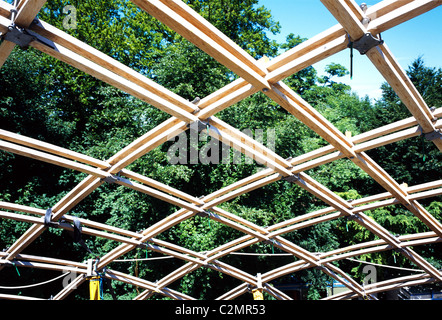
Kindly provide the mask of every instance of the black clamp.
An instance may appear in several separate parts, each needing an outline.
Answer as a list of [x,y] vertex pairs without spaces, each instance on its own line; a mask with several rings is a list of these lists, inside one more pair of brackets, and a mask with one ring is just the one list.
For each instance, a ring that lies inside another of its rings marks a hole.
[[211,217],[211,213],[210,212],[205,210],[206,211],[201,212],[197,212],[196,215],[200,217],[209,217],[209,218]]
[[374,47],[381,45],[385,42],[379,37],[379,39],[375,37],[370,33],[367,33],[359,39],[355,41],[353,41],[349,40],[348,48],[355,49],[359,51],[361,55],[365,55],[368,51]]
[[359,215],[356,213],[354,214],[345,216],[345,217],[348,221],[352,221],[360,219]]
[[299,174],[300,173],[288,176],[283,177],[282,179],[288,182],[293,183],[294,183],[300,180],[301,179]]
[[20,28],[14,24],[10,25],[8,28],[8,32],[2,35],[2,39],[15,43],[23,49],[27,49],[32,41],[37,41],[55,50],[55,46],[53,42],[27,29]]
[[45,227],[54,226],[55,224],[55,223],[51,221],[52,212],[52,208],[48,208],[46,211],[44,218],[44,225]]
[[439,139],[442,139],[442,134],[441,130],[437,129],[429,133],[424,134],[424,136],[427,140],[432,141]]
[[110,175],[106,177],[101,179],[101,181],[108,182],[106,183],[113,184],[120,180],[121,179],[117,176],[113,175]]
[[419,125],[418,127],[418,131],[420,131],[422,136],[427,140],[429,141],[433,141],[437,139],[442,139],[442,133],[440,129],[436,129],[433,131],[426,133],[424,133],[422,126]]
[[201,132],[207,128],[208,124],[200,120],[198,120],[189,124],[187,124],[187,128],[194,131]]
[[80,221],[78,217],[74,217],[73,220],[73,241],[81,245],[81,247],[91,254],[94,255],[91,249],[90,249],[82,238],[82,226]]
[[73,220],[73,228],[74,242],[78,243],[79,242],[82,240],[81,231],[82,233],[82,226],[80,220],[76,217],[74,217]]

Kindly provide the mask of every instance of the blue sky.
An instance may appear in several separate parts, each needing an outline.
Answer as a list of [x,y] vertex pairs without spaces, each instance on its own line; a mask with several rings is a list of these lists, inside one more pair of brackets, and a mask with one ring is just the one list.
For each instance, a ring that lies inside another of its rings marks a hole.
[[[420,56],[424,59],[426,66],[442,68],[442,6],[382,33],[382,37],[402,67],[407,70],[412,61]],[[258,5],[263,5],[271,11],[275,21],[279,21],[281,25],[281,33],[270,37],[280,42],[285,42],[286,36],[292,32],[306,38],[310,38],[336,24],[336,20],[328,11],[319,0],[260,0]],[[379,98],[381,93],[380,86],[385,80],[367,58],[354,51],[354,69],[353,80],[348,76],[341,78],[341,82],[349,84],[360,97],[367,95],[373,99]],[[331,62],[340,63],[349,69],[350,63],[349,50],[345,50],[314,65],[319,74],[323,73],[325,66]],[[381,0],[373,0],[357,1],[358,4],[364,2],[369,6],[376,4]]]

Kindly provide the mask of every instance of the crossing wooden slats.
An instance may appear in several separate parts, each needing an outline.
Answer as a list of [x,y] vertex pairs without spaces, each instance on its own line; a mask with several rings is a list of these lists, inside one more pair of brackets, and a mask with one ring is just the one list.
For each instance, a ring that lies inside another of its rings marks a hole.
[[[366,295],[360,286],[322,258],[328,253],[317,256],[280,237],[282,233],[343,216],[356,217],[356,221],[382,239],[376,242],[378,247],[366,248],[365,252],[395,248],[438,281],[442,280],[440,272],[409,248],[403,237],[394,237],[384,228],[362,213],[364,209],[402,203],[440,237],[442,232],[442,225],[415,200],[439,194],[437,182],[405,190],[362,151],[418,135],[417,128],[404,129],[419,123],[424,133],[432,132],[441,125],[436,121],[437,113],[429,110],[424,101],[386,47],[379,46],[387,63],[380,61],[373,48],[367,55],[378,64],[397,90],[414,117],[352,138],[346,137],[289,88],[278,82],[289,75],[345,48],[347,41],[345,31],[354,40],[366,32],[380,32],[440,5],[440,1],[414,0],[385,0],[364,12],[351,0],[322,0],[343,26],[338,25],[296,47],[272,62],[264,64],[256,61],[182,2],[173,0],[133,0],[144,9],[157,17],[243,78],[205,98],[193,105],[93,49],[49,26],[37,25],[33,28],[56,43],[53,55],[119,88],[129,88],[131,94],[175,116],[144,135],[105,162],[67,151],[48,144],[7,133],[2,137],[23,146],[1,141],[2,149],[91,174],[54,206],[54,220],[60,217],[101,185],[101,179],[118,172],[147,186],[121,178],[116,181],[184,208],[137,235],[114,228],[113,232],[130,238],[114,235],[104,235],[123,244],[103,257],[98,267],[103,267],[143,242],[152,241],[149,247],[160,252],[166,252],[190,263],[163,279],[162,286],[151,284],[137,278],[121,274],[113,278],[130,282],[148,289],[138,298],[145,298],[157,292],[175,299],[193,299],[163,286],[203,266],[226,273],[231,273],[239,279],[254,285],[259,279],[238,269],[220,262],[218,258],[261,241],[272,239],[273,245],[296,256],[301,260],[267,274],[266,280],[292,271],[318,266],[335,279],[345,278],[348,287],[358,296]],[[125,167],[157,146],[187,129],[186,124],[205,119],[263,88],[265,93],[310,127],[331,145],[289,161],[284,159],[215,118],[210,132],[226,136],[233,147],[267,164],[270,168],[200,199],[191,196],[128,170]],[[265,229],[213,206],[229,200],[239,195],[299,172],[297,184],[326,202],[331,207]],[[152,238],[207,208],[214,211],[208,217],[247,234],[243,237],[214,249],[204,255]],[[347,156],[389,192],[348,203],[301,171],[309,168]],[[0,256],[2,265],[15,257],[44,230],[41,219],[20,216],[12,213],[2,213],[4,217],[35,223],[15,244]],[[0,3],[0,32],[7,27],[8,6]],[[42,215],[44,211],[0,203],[4,208]],[[32,16],[26,9],[26,2],[20,2],[21,19]],[[244,285],[222,296],[229,297],[244,293]],[[396,198],[360,207],[353,207],[367,202],[386,199],[392,196]],[[44,52],[50,50],[34,41],[33,46]],[[69,288],[59,293],[58,298],[64,298],[73,288]],[[98,231],[85,228],[88,233],[98,236],[103,235]],[[368,16],[372,22],[363,25],[360,20]],[[268,292],[274,296],[285,298],[278,292]],[[75,160],[98,167],[94,168],[70,160]],[[86,222],[94,226],[106,230],[102,225]],[[434,142],[439,148],[442,143],[439,139]],[[77,278],[78,285],[85,279]],[[361,248],[369,244],[360,244]]]
[[[367,52],[367,56],[387,81],[421,126],[424,133],[433,132],[435,129],[432,121],[432,114],[422,97],[416,89],[406,74],[395,59],[385,44],[381,44],[377,48],[373,48]],[[321,0],[349,34],[353,41],[357,40],[370,31],[361,23],[361,19],[354,14],[354,10],[358,7],[354,1],[332,0]],[[416,1],[399,9],[401,12],[400,16],[406,21],[417,15],[437,6],[434,1]],[[439,140],[436,146],[440,146]],[[391,21],[395,20],[390,17]]]
[[[9,56],[12,52],[12,51],[15,47],[15,43],[5,40],[0,45],[0,66],[1,68],[6,61]],[[7,32],[7,29],[3,27],[4,28],[0,27],[0,32]],[[9,21],[6,19],[2,19],[2,17],[0,17],[0,20],[2,20],[7,23]]]
[[183,2],[178,0],[159,0],[190,23],[219,44],[227,51],[236,57],[242,62],[261,76],[263,76],[268,72],[265,68],[256,63],[256,60],[229,38],[217,29],[209,22]]
[[[23,28],[28,28],[40,10],[46,2],[46,0],[26,0],[19,3],[17,15],[15,18],[14,23]],[[0,44],[0,68],[4,64],[14,48],[15,48],[15,44],[9,41],[5,40]],[[4,2],[1,6],[0,14],[10,17],[10,11],[13,7]],[[6,29],[4,24],[0,27],[0,31],[4,33],[8,31],[7,28],[12,22],[5,19],[6,25]]]
[[271,91],[265,93],[276,102],[318,134],[337,149],[349,157],[353,157],[356,155],[352,150],[352,145],[341,132],[335,128],[332,124],[314,109],[304,100],[291,90],[291,89],[281,82],[273,86]]
[[[70,210],[102,184],[101,179],[91,175],[86,178],[54,205],[52,209],[53,213],[53,219],[55,220],[59,218],[68,211]],[[161,125],[147,133],[138,139],[111,158],[110,160],[117,161],[134,153],[138,155],[138,149],[142,148],[144,152],[148,152],[142,142],[156,135],[157,132],[166,133],[167,135],[167,129],[175,124],[175,119],[171,121],[166,121]],[[5,259],[10,261],[18,254],[30,243],[36,239],[45,229],[43,226],[33,225],[7,251],[8,255]],[[138,158],[131,156],[132,162]]]
[[380,45],[378,50],[370,50],[367,54],[368,57],[391,86],[413,115],[426,133],[434,131],[434,127],[431,120],[432,119],[432,115],[428,107],[408,77],[391,54],[386,45]]
[[[367,55],[373,63],[383,75],[410,111],[421,126],[424,132],[433,132],[435,128],[431,120],[432,114],[422,98],[413,85],[408,77],[393,57],[390,51],[384,45],[380,45],[379,49],[373,48],[367,52]],[[358,156],[357,158],[360,166],[389,191],[393,193],[397,199],[434,231],[440,233],[441,229],[441,225],[425,212],[421,208],[416,202],[410,203],[407,193],[402,191],[383,169],[378,166],[369,158]],[[342,0],[321,0],[330,11],[349,33],[353,40],[357,40],[367,31],[351,9],[358,6],[351,0],[345,2]]]
[[352,5],[348,2],[344,0],[321,0],[321,1],[333,15],[338,21],[344,29],[350,36],[351,40],[355,41],[361,38],[366,32],[366,30],[361,21],[362,16],[360,14],[358,17],[357,13],[361,13],[360,12],[357,5]]

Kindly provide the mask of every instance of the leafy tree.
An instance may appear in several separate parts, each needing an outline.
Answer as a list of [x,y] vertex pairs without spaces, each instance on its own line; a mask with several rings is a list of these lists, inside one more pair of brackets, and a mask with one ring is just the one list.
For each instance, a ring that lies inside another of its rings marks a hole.
[[274,34],[280,32],[280,23],[274,21],[270,11],[263,6],[258,6],[259,0],[234,1],[224,0],[219,1],[209,0],[186,0],[187,4],[202,15],[206,19],[228,37],[252,55],[256,60],[265,55],[269,57],[273,56],[277,53],[278,45],[275,41],[269,38],[267,32]]
[[[427,141],[422,134],[421,136],[370,151],[370,155],[380,160],[379,163],[396,179],[411,185],[430,181],[436,177],[440,176],[441,166],[441,154],[431,141]],[[417,58],[410,66],[407,73],[416,88],[421,94],[429,107],[440,107],[442,99],[442,88],[440,84],[442,80],[442,69],[438,69],[425,66],[422,58]],[[374,121],[378,126],[390,123],[411,116],[410,112],[400,100],[388,84],[382,84],[383,96],[375,105],[374,110],[376,114]]]
[[[299,94],[304,98],[308,98],[306,92],[316,89],[318,79],[316,70],[311,66],[310,66],[290,76],[283,81],[288,85],[295,91]],[[280,46],[282,50],[283,49],[287,51],[295,47],[308,39],[306,39],[291,33],[286,38],[286,42]]]

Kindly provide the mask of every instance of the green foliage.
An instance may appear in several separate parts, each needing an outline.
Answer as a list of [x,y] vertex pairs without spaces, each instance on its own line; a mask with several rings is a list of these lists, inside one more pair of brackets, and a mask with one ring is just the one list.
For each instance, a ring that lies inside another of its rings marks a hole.
[[[310,66],[290,76],[283,81],[290,86],[294,90],[304,98],[306,98],[307,94],[306,92],[313,91],[316,89],[316,84],[318,80],[316,70],[311,66]],[[280,46],[282,50],[283,49],[287,51],[295,47],[303,42],[307,39],[295,35],[292,33],[287,36],[285,43]]]
[[279,23],[274,21],[270,11],[263,6],[257,6],[259,1],[255,0],[236,1],[228,0],[215,1],[213,0],[188,0],[184,1],[189,5],[228,37],[239,45],[256,59],[258,59],[265,55],[270,57],[276,55],[278,48],[278,44],[269,38],[267,32],[274,34],[278,33],[280,29]]
[[232,76],[228,70],[212,58],[196,47],[186,41],[179,41],[167,47],[164,53],[152,70],[152,77],[155,81],[181,96],[191,101],[197,97],[204,97],[215,91],[228,83],[229,78]]

